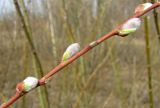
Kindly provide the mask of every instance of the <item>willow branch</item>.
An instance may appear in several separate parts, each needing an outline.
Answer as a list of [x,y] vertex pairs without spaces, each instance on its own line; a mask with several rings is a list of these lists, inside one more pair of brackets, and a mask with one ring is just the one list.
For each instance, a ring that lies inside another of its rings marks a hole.
[[[38,83],[37,87],[47,84],[46,83],[49,79],[52,76],[56,73],[63,69],[65,67],[70,64],[77,59],[89,51],[93,48],[97,46],[99,44],[111,37],[118,35],[118,31],[119,29],[126,21],[125,22],[118,26],[110,32],[107,34],[103,36],[95,41],[91,42],[90,44],[85,47],[78,53],[71,58],[64,62],[62,62],[47,74],[39,80],[39,85]],[[15,95],[7,102],[3,104],[0,108],[6,108],[18,100],[18,99],[28,93],[18,94],[17,92],[16,95]],[[154,9],[160,6],[160,3],[157,2],[152,5],[152,6],[141,13],[136,14],[133,16],[128,19],[133,18],[138,18],[142,16],[153,9]]]

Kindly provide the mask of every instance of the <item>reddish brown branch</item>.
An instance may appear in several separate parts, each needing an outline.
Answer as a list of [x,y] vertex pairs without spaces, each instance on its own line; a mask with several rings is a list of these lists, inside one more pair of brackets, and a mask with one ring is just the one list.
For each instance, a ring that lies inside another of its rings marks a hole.
[[[95,41],[94,41],[81,50],[81,51],[71,58],[64,62],[62,62],[47,74],[39,80],[39,83],[37,87],[40,86],[44,85],[48,79],[56,73],[58,72],[69,64],[76,60],[77,59],[81,56],[88,52],[89,51],[94,47],[96,46],[107,39],[113,36],[118,35],[118,30],[124,23],[118,26],[110,32],[102,37]],[[15,102],[21,97],[26,94],[28,93],[25,93],[21,94],[17,92],[9,101],[3,104],[2,105],[0,108],[6,108]],[[151,7],[145,10],[144,12],[136,14],[132,17],[130,18],[134,18],[138,17],[137,18],[142,16],[153,9],[154,9],[160,6],[160,3],[154,3]]]
[[110,37],[118,34],[117,30],[114,30],[112,31],[106,35],[102,37],[96,41],[94,41],[84,48],[78,53],[74,56],[65,62],[60,63],[60,64],[47,74],[42,78],[39,80],[39,85],[41,85],[45,84],[45,83],[48,79],[50,77],[55,74],[55,73],[59,71],[69,64],[76,60],[78,58],[86,53],[90,50],[97,45]]
[[11,105],[11,104],[17,100],[22,96],[24,95],[21,95],[21,94],[17,92],[11,99],[10,97],[10,99],[7,103],[3,103],[1,106],[1,108],[6,108]]

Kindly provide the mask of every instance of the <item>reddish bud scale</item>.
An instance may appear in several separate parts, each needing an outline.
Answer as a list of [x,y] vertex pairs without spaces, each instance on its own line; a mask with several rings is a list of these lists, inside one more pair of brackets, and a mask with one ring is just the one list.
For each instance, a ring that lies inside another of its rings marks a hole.
[[17,84],[16,87],[16,91],[20,93],[24,90],[24,84],[25,83],[21,82]]

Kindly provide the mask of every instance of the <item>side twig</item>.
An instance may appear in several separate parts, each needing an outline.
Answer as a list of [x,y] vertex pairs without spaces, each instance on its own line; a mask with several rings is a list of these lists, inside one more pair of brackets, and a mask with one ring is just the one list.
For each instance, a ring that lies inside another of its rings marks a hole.
[[[64,62],[62,62],[47,74],[39,80],[39,85],[38,83],[37,87],[40,86],[45,85],[47,81],[48,81],[51,76],[58,72],[65,67],[70,64],[81,56],[83,55],[99,44],[111,37],[116,36],[114,35],[118,35],[118,31],[119,29],[124,23],[123,24],[118,26],[110,32],[97,40],[92,42],[88,45],[82,49],[82,50],[72,57],[66,61]],[[17,92],[9,101],[3,104],[0,108],[6,108],[18,100],[18,99],[28,93],[18,94]],[[142,16],[153,9],[154,9],[160,6],[160,3],[159,2],[155,2],[157,3],[154,3],[151,7],[140,13],[136,14],[132,17],[130,18],[138,18]]]

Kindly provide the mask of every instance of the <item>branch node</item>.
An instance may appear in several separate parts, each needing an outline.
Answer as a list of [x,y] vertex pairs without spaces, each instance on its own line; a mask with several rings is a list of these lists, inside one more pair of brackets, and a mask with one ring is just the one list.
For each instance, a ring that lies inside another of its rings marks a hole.
[[89,46],[92,47],[96,47],[94,46],[98,45],[97,41],[94,41],[90,43]]

